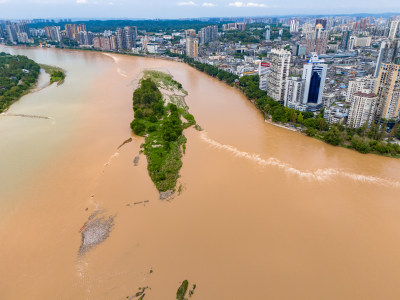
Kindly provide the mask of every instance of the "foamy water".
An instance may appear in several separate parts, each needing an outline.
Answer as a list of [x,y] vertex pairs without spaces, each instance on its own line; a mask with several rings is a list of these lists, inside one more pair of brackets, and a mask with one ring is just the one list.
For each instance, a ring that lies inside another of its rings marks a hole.
[[253,154],[243,151],[242,151],[231,145],[222,144],[208,137],[208,133],[202,130],[200,136],[203,141],[216,148],[232,153],[234,156],[244,158],[253,161],[262,167],[271,166],[279,168],[289,175],[294,175],[304,179],[322,182],[333,179],[333,177],[341,176],[357,181],[395,187],[400,187],[400,182],[367,175],[353,173],[340,169],[330,168],[322,169],[318,169],[314,171],[302,170],[296,168],[276,158],[271,157],[266,159],[262,158],[259,154]]
[[[116,64],[118,65],[119,58],[117,56],[107,53],[103,53],[104,55],[109,57],[113,59]],[[117,67],[117,71],[119,75],[120,74],[123,77],[127,78],[129,76],[124,72],[122,71],[120,67]]]

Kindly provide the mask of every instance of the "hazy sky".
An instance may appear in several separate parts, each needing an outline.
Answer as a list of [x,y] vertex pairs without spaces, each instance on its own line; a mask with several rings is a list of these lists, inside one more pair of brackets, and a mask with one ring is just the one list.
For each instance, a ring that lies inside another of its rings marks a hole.
[[29,18],[55,18],[59,17],[84,18],[174,18],[209,17],[244,16],[258,16],[292,14],[324,14],[368,12],[372,13],[395,12],[400,12],[400,0],[292,0],[243,0],[239,1],[233,0],[0,0],[0,19]]

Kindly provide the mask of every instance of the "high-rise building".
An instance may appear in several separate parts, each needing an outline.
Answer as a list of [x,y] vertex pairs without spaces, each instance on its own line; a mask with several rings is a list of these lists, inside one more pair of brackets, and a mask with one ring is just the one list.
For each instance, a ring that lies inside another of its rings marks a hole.
[[55,42],[60,42],[61,40],[61,36],[60,31],[58,26],[47,26],[43,29],[45,29],[45,34],[48,39]]
[[236,23],[236,27],[238,30],[245,31],[246,27],[246,23]]
[[125,36],[125,43],[126,41],[125,49],[130,50],[131,50],[136,47],[137,31],[137,27],[135,26],[126,26],[125,28],[124,26]]
[[387,63],[382,63],[379,74],[376,84],[375,88],[375,92],[378,96],[378,105],[376,117],[379,119],[384,118],[388,120],[398,120],[399,116],[400,104],[400,65],[393,63],[385,64]]
[[116,35],[118,50],[131,50],[136,47],[137,31],[137,27],[135,26],[127,26],[123,28],[117,28],[116,31]]
[[77,27],[77,31],[78,33],[83,31],[84,32],[88,31],[86,29],[86,24],[79,24]]
[[352,51],[354,50],[356,37],[354,36],[350,36],[348,47],[348,50]]
[[340,45],[340,49],[344,51],[348,50],[349,48],[349,42],[351,34],[351,31],[347,30],[342,33],[342,39]]
[[200,38],[200,43],[204,44],[218,39],[218,26],[216,25],[212,25],[214,26],[208,26],[201,29],[199,34]]
[[396,58],[400,57],[400,41],[396,39],[397,40],[391,40],[383,41],[381,44],[380,52],[377,60],[376,67],[374,75],[376,77],[378,77],[381,68],[381,64],[384,63],[392,63],[394,62]]
[[65,28],[66,36],[68,39],[76,39],[78,34],[77,25],[75,24],[65,24]]
[[376,110],[378,97],[372,93],[366,93],[358,92],[354,94],[354,98],[349,111],[349,115],[347,125],[354,128],[358,128],[363,126],[365,124],[370,125],[374,121]]
[[304,96],[304,94],[305,80],[301,78],[297,77],[289,77],[286,81],[284,99],[284,106],[297,109],[302,103]]
[[125,49],[126,42],[125,41],[125,33],[123,28],[117,28],[116,31],[117,46],[118,50],[122,50]]
[[309,54],[313,52],[315,52],[319,55],[324,54],[326,54],[326,50],[329,36],[329,33],[323,29],[321,24],[318,24],[315,30],[313,31],[305,33],[306,39],[307,54]]
[[94,48],[101,49],[106,51],[110,51],[112,50],[111,39],[110,37],[101,36],[97,36],[93,38],[93,44]]
[[295,33],[299,31],[299,21],[296,19],[292,19],[290,22],[290,31],[291,33]]
[[270,27],[268,24],[266,27],[266,42],[269,42],[271,37],[271,32]]
[[268,74],[270,70],[270,63],[266,62],[260,61],[258,70],[259,80],[259,88],[266,91],[267,87],[267,80]]
[[276,101],[284,103],[284,96],[286,85],[286,81],[289,75],[291,56],[291,52],[281,49],[272,49],[270,55],[270,71],[267,78],[267,92],[270,97]]
[[79,39],[79,41],[78,39],[79,44],[87,46],[93,45],[93,37],[94,39],[93,33],[85,31],[80,31],[78,35]]
[[392,40],[396,38],[398,31],[399,25],[399,21],[395,20],[391,22],[391,24],[389,34],[389,39],[393,39]]
[[5,25],[7,36],[7,38],[11,43],[16,44],[18,40],[17,39],[17,31],[15,27],[11,22],[7,21],[6,21]]
[[376,78],[369,75],[369,76],[357,78],[354,80],[349,81],[348,90],[347,88],[346,102],[351,103],[353,102],[353,97],[355,93],[359,93],[360,92],[366,94],[374,93],[376,81]]
[[319,59],[315,52],[308,62],[304,65],[302,78],[305,82],[303,104],[306,104],[309,110],[315,110],[319,109],[322,105],[322,99],[325,83],[327,71],[327,65],[324,60]]
[[110,37],[109,35],[110,40],[111,50],[116,51],[114,50],[118,50],[118,44],[117,39],[115,35],[111,35]]
[[189,57],[198,57],[198,39],[196,36],[190,35],[186,37],[186,55]]
[[21,43],[25,44],[30,42],[29,38],[26,32],[17,32],[17,39],[19,43]]
[[0,39],[3,39],[4,37],[4,30],[1,24],[0,25]]
[[31,37],[30,32],[28,25],[28,23],[24,22],[20,22],[15,24],[16,28],[16,32],[21,34],[24,33],[24,37],[26,33],[27,38],[29,38]]

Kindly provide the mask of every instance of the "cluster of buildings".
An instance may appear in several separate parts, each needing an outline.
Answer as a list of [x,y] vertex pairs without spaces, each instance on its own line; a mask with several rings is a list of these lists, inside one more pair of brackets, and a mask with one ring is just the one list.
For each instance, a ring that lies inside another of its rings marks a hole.
[[[33,43],[36,39],[52,45],[92,48],[108,51],[117,51],[156,55],[163,55],[171,53],[191,57],[200,62],[209,64],[239,76],[250,75],[260,75],[259,87],[267,92],[270,97],[288,107],[301,111],[317,112],[324,108],[324,116],[329,123],[342,123],[352,127],[360,127],[384,118],[394,123],[399,120],[400,100],[400,16],[382,17],[365,17],[339,16],[323,18],[304,17],[214,19],[214,25],[205,26],[199,30],[192,29],[152,32],[140,31],[134,26],[127,26],[99,32],[89,32],[84,24],[66,23],[63,27],[50,24],[41,28],[29,28],[29,21],[17,22],[0,22],[0,41],[12,43]],[[225,39],[224,36],[242,36],[229,34],[234,30],[244,32],[251,42]]]
[[4,25],[0,24],[0,40],[4,40],[7,36],[7,38],[12,44],[23,43],[28,43],[33,42],[31,34],[27,22],[19,22],[15,23],[13,22],[7,21],[3,24]]

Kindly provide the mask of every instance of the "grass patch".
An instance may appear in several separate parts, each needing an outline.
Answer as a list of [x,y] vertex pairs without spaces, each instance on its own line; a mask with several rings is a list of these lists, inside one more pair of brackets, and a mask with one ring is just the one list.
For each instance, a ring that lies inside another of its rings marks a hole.
[[64,70],[58,67],[46,65],[44,64],[40,64],[40,67],[45,70],[45,72],[49,74],[50,76],[50,84],[57,83],[57,85],[61,85],[64,81],[66,76]]

